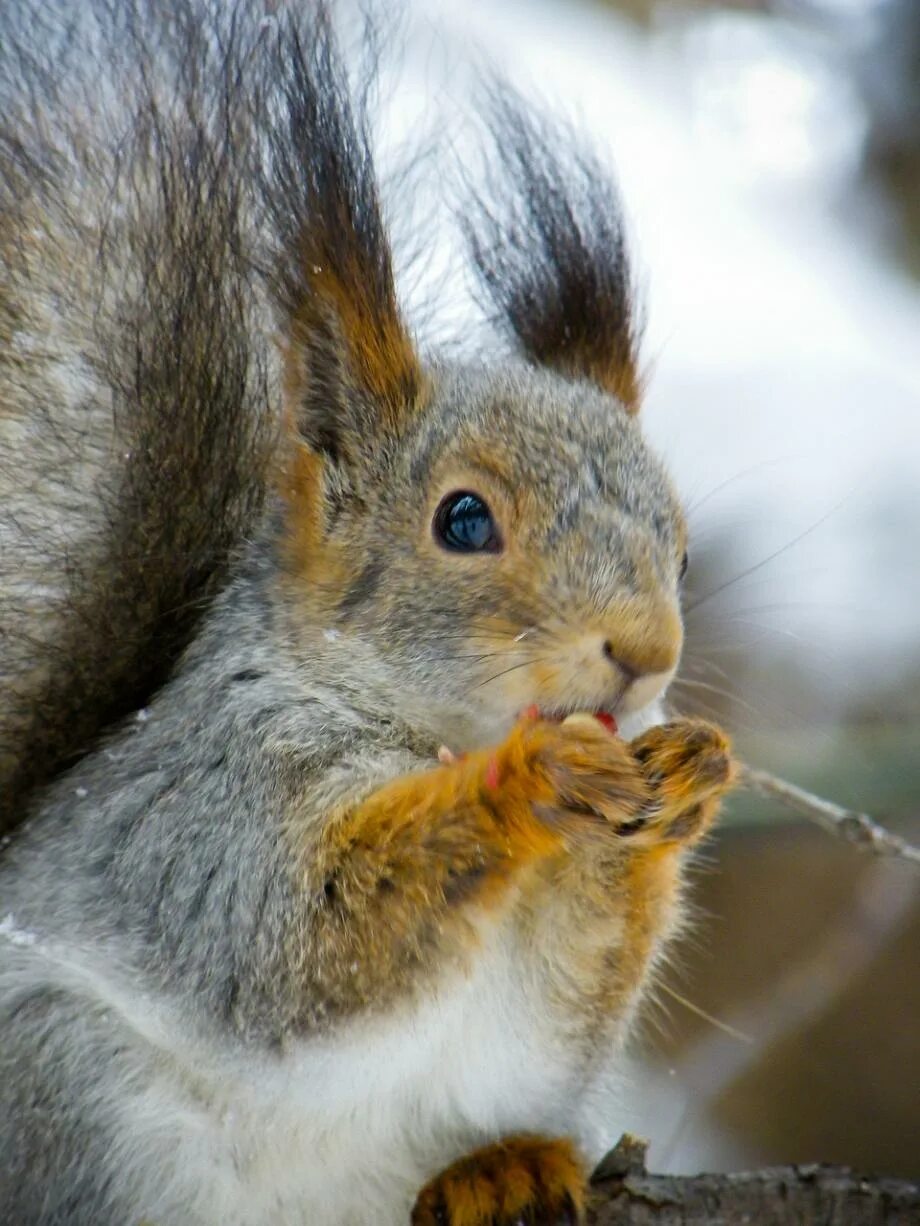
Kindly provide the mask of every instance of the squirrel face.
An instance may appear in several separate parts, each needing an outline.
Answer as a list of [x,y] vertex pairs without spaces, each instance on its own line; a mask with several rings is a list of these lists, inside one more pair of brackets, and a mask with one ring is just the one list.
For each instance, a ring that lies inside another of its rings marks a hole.
[[422,361],[400,311],[389,248],[370,156],[343,158],[343,150],[363,150],[361,128],[344,139],[351,111],[304,107],[296,113],[297,157],[279,167],[294,192],[267,204],[280,232],[276,297],[280,312],[284,402],[293,450],[283,493],[287,506],[282,551],[292,639],[308,662],[306,673],[350,689],[355,704],[440,739],[456,750],[499,738],[523,708],[535,706],[549,717],[589,709],[625,715],[643,708],[662,692],[676,669],[683,639],[677,594],[686,536],[677,501],[659,464],[643,442],[635,418],[642,395],[637,343],[641,331],[617,195],[603,167],[564,132],[561,143],[504,88],[493,102],[487,122],[494,148],[487,174],[488,199],[474,187],[461,220],[484,307],[519,355],[488,367]]
[[683,638],[678,596],[686,534],[679,506],[661,465],[644,442],[637,422],[610,396],[592,386],[520,364],[499,372],[441,365],[429,372],[419,409],[407,431],[374,450],[352,473],[323,461],[324,521],[313,525],[297,568],[297,606],[303,611],[303,634],[314,642],[320,628],[338,672],[347,672],[356,689],[379,694],[386,705],[462,750],[493,739],[507,729],[522,709],[534,705],[551,717],[577,710],[603,710],[619,716],[638,711],[662,693],[677,667]]

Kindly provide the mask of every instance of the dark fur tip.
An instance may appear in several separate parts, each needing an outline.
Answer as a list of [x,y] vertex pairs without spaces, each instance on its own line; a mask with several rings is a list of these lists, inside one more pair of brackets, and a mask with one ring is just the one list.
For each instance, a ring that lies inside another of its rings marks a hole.
[[422,381],[417,355],[397,302],[390,244],[384,222],[372,152],[366,103],[375,77],[375,32],[367,29],[362,79],[352,86],[337,46],[327,6],[320,3],[308,19],[280,17],[271,57],[273,90],[283,105],[263,112],[264,160],[259,177],[276,241],[273,283],[283,325],[306,372],[300,403],[292,407],[303,438],[312,445],[351,429],[365,434],[374,414],[362,422],[349,420],[349,393],[371,400],[382,425],[394,426],[415,401]]
[[498,322],[511,331],[527,358],[571,376],[586,378],[616,396],[631,413],[638,409],[641,396],[638,352],[641,330],[618,193],[613,179],[593,153],[581,145],[567,123],[541,115],[505,85],[493,84],[489,91],[488,123],[491,141],[483,188],[470,187],[471,204],[461,220],[485,302]]

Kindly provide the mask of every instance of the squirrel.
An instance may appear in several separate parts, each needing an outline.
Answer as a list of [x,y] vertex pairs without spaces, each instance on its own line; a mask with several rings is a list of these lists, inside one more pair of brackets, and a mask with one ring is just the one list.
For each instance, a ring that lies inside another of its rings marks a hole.
[[0,788],[0,1217],[23,1226],[284,1226],[551,1224],[581,1219],[590,1165],[615,1137],[620,1052],[681,913],[685,855],[707,832],[735,772],[727,736],[707,722],[665,717],[661,700],[680,660],[686,524],[666,470],[641,436],[637,311],[617,194],[596,158],[507,90],[493,98],[494,193],[467,201],[461,223],[488,310],[511,344],[486,357],[423,353],[404,319],[370,146],[369,89],[349,77],[326,8],[237,0],[13,0],[0,11]]

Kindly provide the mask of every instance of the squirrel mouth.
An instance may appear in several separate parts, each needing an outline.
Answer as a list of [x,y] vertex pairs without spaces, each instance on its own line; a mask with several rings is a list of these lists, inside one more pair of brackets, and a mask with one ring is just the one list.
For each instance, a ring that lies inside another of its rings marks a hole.
[[524,709],[521,713],[521,719],[539,719],[556,723],[562,723],[573,717],[584,718],[593,718],[603,725],[611,733],[615,735],[618,731],[618,722],[616,716],[610,711],[606,709],[597,709],[592,711],[576,709],[566,710],[543,710],[535,704]]
[[[523,720],[541,720],[561,724],[573,719],[584,720],[596,720],[613,735],[618,734],[618,722],[613,713],[605,709],[590,711],[582,709],[558,710],[545,710],[533,704],[520,711],[518,719]],[[444,765],[454,764],[465,757],[464,753],[456,753],[444,744],[438,748],[437,758]]]

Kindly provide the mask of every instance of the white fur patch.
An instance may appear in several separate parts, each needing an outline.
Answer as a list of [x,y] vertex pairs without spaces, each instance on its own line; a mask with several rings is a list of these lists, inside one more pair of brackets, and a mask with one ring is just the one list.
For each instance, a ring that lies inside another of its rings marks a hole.
[[405,1225],[414,1196],[429,1177],[471,1148],[507,1133],[532,1130],[577,1137],[594,1160],[616,1131],[597,1126],[609,1114],[616,1087],[601,1064],[589,1082],[532,978],[520,964],[509,937],[496,933],[468,976],[457,975],[434,996],[400,1016],[351,1024],[333,1038],[296,1043],[273,1058],[196,1037],[171,1007],[125,989],[96,955],[40,941],[17,951],[18,971],[7,978],[7,988],[54,982],[96,1007],[126,1056],[105,1069],[90,1068],[83,1091],[109,1123],[117,1141],[109,1154],[118,1187],[129,1189],[132,1213],[159,1226],[373,1226]]

